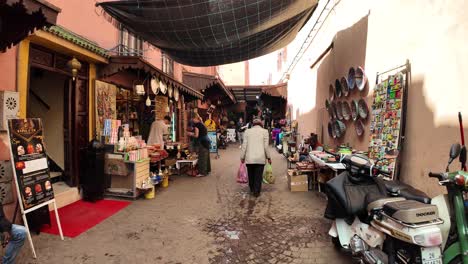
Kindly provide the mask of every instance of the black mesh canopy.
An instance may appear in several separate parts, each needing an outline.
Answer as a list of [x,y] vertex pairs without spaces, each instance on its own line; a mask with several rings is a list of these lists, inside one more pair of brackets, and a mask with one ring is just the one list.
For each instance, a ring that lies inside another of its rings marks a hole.
[[313,13],[317,4],[317,0],[122,0],[98,3],[111,17],[137,35],[166,52],[175,60],[184,64],[196,66],[205,66],[226,64],[251,59],[274,51],[285,46],[293,40],[298,32]]

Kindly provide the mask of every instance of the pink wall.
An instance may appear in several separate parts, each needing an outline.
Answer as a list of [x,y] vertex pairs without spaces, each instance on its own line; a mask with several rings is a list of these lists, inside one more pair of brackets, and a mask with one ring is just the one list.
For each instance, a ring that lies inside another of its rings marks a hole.
[[16,89],[16,61],[17,47],[15,46],[6,51],[5,53],[0,53],[0,90],[15,91]]
[[98,45],[106,49],[110,49],[116,46],[118,42],[118,31],[104,16],[101,12],[102,8],[95,7],[96,1],[88,0],[47,0],[51,3],[61,8],[61,12],[58,14],[57,24],[80,35],[98,43]]

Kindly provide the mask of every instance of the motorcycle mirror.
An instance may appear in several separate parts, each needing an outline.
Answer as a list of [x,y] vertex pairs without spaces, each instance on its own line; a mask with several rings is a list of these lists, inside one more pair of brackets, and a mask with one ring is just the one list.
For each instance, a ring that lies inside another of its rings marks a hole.
[[[459,156],[461,152],[461,148],[460,144],[456,143],[458,144],[453,144],[450,149],[450,153],[449,154],[450,158],[448,164],[450,164]],[[466,156],[466,153],[465,154]]]
[[467,151],[465,146],[464,145],[461,149],[460,156],[459,155],[459,160],[461,164],[466,164],[467,158]]

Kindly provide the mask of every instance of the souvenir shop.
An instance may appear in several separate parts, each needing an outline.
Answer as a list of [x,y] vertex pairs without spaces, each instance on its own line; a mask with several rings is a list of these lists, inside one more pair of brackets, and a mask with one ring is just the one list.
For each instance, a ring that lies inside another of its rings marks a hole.
[[[189,153],[186,134],[191,102],[203,98],[202,94],[179,82],[140,58],[134,57],[112,57],[109,64],[101,71],[101,75],[95,86],[95,132],[99,141],[105,145],[105,157],[104,168],[106,180],[105,195],[132,198],[136,198],[156,184],[160,183],[166,187],[168,183],[168,177],[178,165],[178,159],[193,159]],[[163,122],[167,115],[172,120],[166,124],[167,128],[163,135],[164,144],[147,144],[152,122]]]
[[[309,137],[302,140],[295,153],[288,158],[289,170],[288,174],[290,186],[297,186],[293,190],[305,191],[316,189],[320,190],[320,185],[337,175],[345,168],[336,157],[340,154],[362,153],[375,161],[375,165],[390,173],[389,179],[398,179],[399,173],[402,143],[405,131],[405,116],[408,86],[409,62],[403,65],[377,74],[375,86],[367,82],[367,77],[363,67],[350,67],[346,76],[337,78],[328,86],[328,95],[323,102],[328,116],[323,120],[326,125],[326,134],[322,135],[313,134]],[[358,149],[352,145],[358,142],[362,145],[368,145],[368,149]],[[320,144],[319,139],[325,140],[328,144]]]

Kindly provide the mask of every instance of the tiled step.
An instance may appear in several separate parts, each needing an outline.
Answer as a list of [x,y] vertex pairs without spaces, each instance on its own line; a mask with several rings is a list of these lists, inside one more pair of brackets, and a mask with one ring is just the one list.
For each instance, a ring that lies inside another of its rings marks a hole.
[[[65,182],[61,181],[61,182],[54,183],[53,186],[57,207],[60,208],[77,201],[81,199],[81,197],[77,187],[69,187]],[[49,210],[53,210],[53,206],[51,203],[49,206]]]

